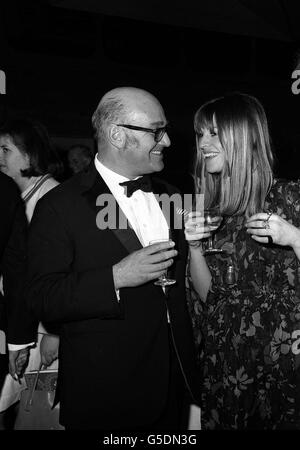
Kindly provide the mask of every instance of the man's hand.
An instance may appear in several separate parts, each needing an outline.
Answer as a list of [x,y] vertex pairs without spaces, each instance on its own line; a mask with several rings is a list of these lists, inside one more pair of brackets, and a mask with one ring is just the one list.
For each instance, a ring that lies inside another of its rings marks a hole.
[[55,360],[58,358],[59,341],[59,337],[56,335],[49,334],[45,334],[42,339],[40,345],[40,349],[41,361],[43,365],[48,366]]
[[26,366],[28,361],[29,355],[29,347],[19,350],[14,351],[10,350],[9,351],[9,372],[13,378],[18,380]]
[[172,265],[173,259],[179,252],[171,248],[176,244],[172,241],[168,241],[150,245],[140,250],[134,252],[120,261],[120,262],[113,266],[113,273],[115,289],[119,289],[125,287],[131,287],[138,286],[150,281],[158,278],[165,273],[166,269]]

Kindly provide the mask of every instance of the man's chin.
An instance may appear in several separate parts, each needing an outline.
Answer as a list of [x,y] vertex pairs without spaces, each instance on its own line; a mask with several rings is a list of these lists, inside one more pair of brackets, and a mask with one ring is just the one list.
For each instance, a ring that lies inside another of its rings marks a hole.
[[164,168],[164,164],[162,161],[161,164],[158,165],[158,164],[154,166],[154,170],[152,171],[157,172],[161,172]]

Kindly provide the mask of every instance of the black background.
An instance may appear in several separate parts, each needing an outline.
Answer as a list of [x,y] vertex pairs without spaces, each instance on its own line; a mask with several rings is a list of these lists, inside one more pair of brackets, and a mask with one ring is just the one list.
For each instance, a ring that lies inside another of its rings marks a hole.
[[[294,180],[300,176],[300,129],[299,122],[300,96],[292,93],[292,72],[297,68],[300,36],[300,2],[289,0],[266,0],[262,2],[246,0],[188,0],[184,3],[170,0],[152,1],[78,1],[73,0],[23,1],[1,2],[0,13],[1,60],[0,69],[6,73],[6,94],[0,96],[2,117],[13,115],[23,115],[35,118],[43,122],[53,137],[85,139],[92,138],[91,117],[102,95],[108,90],[118,86],[135,86],[150,90],[161,102],[172,127],[170,136],[172,145],[165,155],[166,165],[163,175],[174,184],[186,190],[190,180],[188,176],[192,162],[194,147],[193,114],[203,102],[229,91],[237,90],[257,96],[266,109],[277,158],[276,175]],[[63,154],[64,147],[57,145]]]

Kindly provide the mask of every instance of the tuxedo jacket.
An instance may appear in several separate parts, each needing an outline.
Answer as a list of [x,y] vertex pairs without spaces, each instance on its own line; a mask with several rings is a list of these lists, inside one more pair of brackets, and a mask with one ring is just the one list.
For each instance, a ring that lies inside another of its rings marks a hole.
[[[39,320],[60,323],[59,377],[58,382],[62,424],[69,427],[99,429],[119,429],[150,424],[158,418],[162,411],[166,401],[169,365],[169,353],[167,308],[170,316],[172,336],[191,400],[196,401],[196,384],[195,359],[192,332],[185,299],[185,269],[187,249],[182,231],[178,230],[172,233],[179,253],[173,266],[173,274],[177,282],[169,291],[167,295],[151,281],[140,286],[120,289],[120,302],[117,298],[113,279],[112,266],[134,251],[143,248],[132,229],[99,229],[95,220],[100,208],[96,205],[99,194],[110,194],[109,189],[92,163],[86,171],[76,175],[47,194],[39,201],[31,223],[29,243],[29,266],[27,296],[30,307]],[[165,192],[174,193],[173,188],[158,179],[153,179],[154,192],[158,194]]]
[[24,344],[29,343],[35,340],[36,329],[37,325],[26,306],[24,295],[24,285],[26,270],[27,221],[23,200],[21,198],[20,193],[15,183],[8,177],[0,172],[0,201],[1,209],[0,232],[0,272],[3,276],[3,284],[5,296],[0,298],[0,328],[6,331],[7,342],[14,344]]

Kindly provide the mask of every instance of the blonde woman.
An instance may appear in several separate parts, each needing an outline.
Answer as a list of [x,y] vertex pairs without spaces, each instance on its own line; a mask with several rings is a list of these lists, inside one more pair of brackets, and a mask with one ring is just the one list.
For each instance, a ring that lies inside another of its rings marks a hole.
[[[218,205],[223,219],[219,228],[206,226],[202,214],[191,213],[186,223],[186,237],[190,245],[190,261],[188,273],[189,300],[192,313],[193,322],[203,337],[199,353],[200,358],[202,399],[202,429],[300,429],[299,365],[300,361],[300,289],[299,281],[300,233],[300,183],[276,180],[273,176],[273,159],[266,116],[263,107],[256,98],[244,94],[234,93],[208,102],[197,111],[194,121],[197,146],[197,160],[195,170],[197,193],[203,192],[206,207]],[[213,231],[215,235],[215,245],[221,252],[203,256],[203,242]]]

